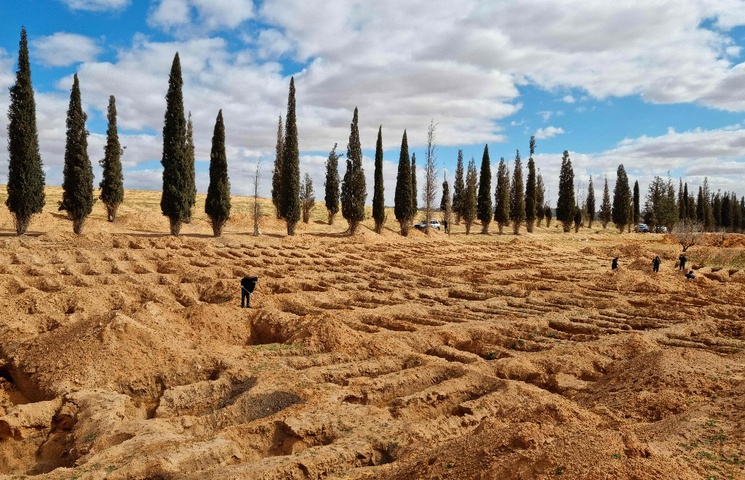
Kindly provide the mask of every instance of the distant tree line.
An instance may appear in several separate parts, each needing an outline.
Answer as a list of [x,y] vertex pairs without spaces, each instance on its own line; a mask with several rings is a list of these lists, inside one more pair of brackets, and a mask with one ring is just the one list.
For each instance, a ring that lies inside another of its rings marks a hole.
[[[642,207],[638,181],[631,187],[624,165],[618,165],[612,201],[606,177],[602,199],[597,210],[592,176],[585,197],[580,200],[568,150],[563,153],[558,181],[558,195],[555,210],[546,201],[545,181],[535,161],[535,137],[531,137],[526,172],[518,149],[514,157],[512,176],[505,158],[499,160],[493,192],[489,147],[485,144],[479,171],[473,158],[464,166],[463,152],[459,149],[453,187],[443,178],[440,209],[449,225],[452,215],[456,224],[465,223],[465,232],[469,235],[476,219],[480,221],[482,234],[488,234],[491,221],[497,222],[499,235],[509,225],[517,236],[523,226],[531,233],[544,222],[549,227],[554,215],[564,232],[577,231],[585,224],[589,229],[597,219],[604,230],[611,221],[621,234],[642,221],[652,227],[663,226],[671,232],[679,225],[700,225],[701,231],[745,231],[745,199],[734,192],[711,192],[706,177],[697,192],[689,191],[687,182],[679,181],[677,192],[671,178],[655,177],[649,186]],[[34,214],[40,213],[45,203],[43,162],[40,155],[26,31],[22,27],[15,84],[10,89],[8,136],[9,166],[6,204],[11,213],[18,236],[25,233]],[[182,224],[190,222],[196,200],[195,153],[191,116],[184,113],[180,57],[176,52],[171,66],[163,129],[161,213],[169,219],[171,235],[179,235]],[[279,116],[271,195],[278,219],[285,219],[288,235],[294,235],[298,221],[308,222],[316,200],[311,177],[306,171],[301,183],[294,77],[290,79],[286,117]],[[77,73],[73,78],[68,112],[61,210],[66,211],[76,234],[81,232],[94,203],[92,166],[87,151],[86,115],[83,110]],[[324,185],[324,199],[330,225],[339,211],[348,224],[348,234],[354,234],[365,219],[366,183],[362,163],[362,149],[359,132],[359,112],[355,107],[347,146],[345,174],[340,178],[336,143],[328,155]],[[231,204],[222,110],[217,113],[210,156],[209,183],[205,209],[217,237],[230,217]],[[125,149],[119,144],[115,97],[109,96],[107,139],[102,160],[98,161],[103,170],[99,197],[106,207],[108,220],[114,222],[124,197],[121,157]],[[404,129],[400,149],[393,210],[402,236],[407,236],[419,211],[416,154],[409,154],[407,133]],[[432,120],[428,130],[425,175],[422,196],[425,219],[424,229],[428,234],[436,195],[436,124]],[[386,220],[384,200],[382,124],[377,132],[372,210],[375,232],[381,233]],[[256,197],[258,190],[258,164],[254,188]],[[257,218],[253,231],[258,234]]]

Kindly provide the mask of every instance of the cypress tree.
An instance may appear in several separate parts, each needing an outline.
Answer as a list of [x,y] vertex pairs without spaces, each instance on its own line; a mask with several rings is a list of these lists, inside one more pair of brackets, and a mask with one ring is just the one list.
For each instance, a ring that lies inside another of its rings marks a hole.
[[191,112],[189,112],[186,127],[186,164],[189,172],[188,181],[187,199],[189,206],[187,216],[184,220],[184,223],[190,224],[193,209],[196,203],[196,195],[197,193],[195,179],[195,149],[193,137],[193,123],[191,117]]
[[375,224],[375,232],[379,234],[381,233],[385,220],[384,180],[383,173],[383,156],[382,133],[382,124],[379,129],[376,145],[374,179],[374,192],[372,209],[372,213]]
[[637,225],[640,221],[641,214],[640,207],[640,192],[639,188],[638,181],[635,181],[633,189],[633,223]]
[[599,213],[599,218],[604,229],[606,228],[611,219],[611,204],[609,190],[608,182],[606,176],[604,184],[604,191],[601,206]]
[[536,177],[535,203],[536,207],[536,211],[537,225],[540,226],[542,221],[545,216],[545,187],[542,176],[539,169],[538,169]]
[[366,183],[362,163],[362,153],[358,125],[358,110],[355,106],[347,151],[347,166],[341,188],[341,199],[342,215],[348,221],[350,235],[354,235],[360,223],[364,220],[365,216]]
[[568,151],[564,150],[560,173],[558,198],[556,212],[556,219],[562,223],[564,232],[569,232],[573,221],[575,204],[574,191],[574,176],[571,162]]
[[340,179],[338,171],[338,159],[342,156],[336,153],[337,144],[336,143],[330,152],[326,164],[326,175],[324,184],[325,190],[324,200],[328,213],[328,224],[332,226],[335,216],[340,208],[339,201],[340,191]]
[[582,223],[582,212],[581,208],[577,205],[575,205],[573,223],[574,221],[574,229],[575,233],[577,233]]
[[221,236],[222,230],[230,215],[231,203],[225,142],[225,131],[222,110],[220,110],[217,116],[212,139],[209,170],[210,180],[205,206],[205,213],[209,216],[215,238]]
[[181,225],[190,215],[190,199],[192,188],[190,181],[190,170],[188,164],[186,129],[186,120],[184,114],[182,89],[183,85],[179,54],[176,52],[169,77],[169,86],[166,98],[166,108],[163,131],[163,149],[161,163],[163,167],[163,185],[161,201],[161,208],[163,215],[169,218],[171,235],[177,236],[180,231]]
[[412,196],[410,160],[408,152],[408,143],[406,130],[404,130],[400,152],[394,201],[394,213],[396,218],[399,223],[402,236],[407,236],[409,231],[410,224],[413,216],[411,194]]
[[551,208],[547,203],[544,208],[544,216],[546,220],[546,228],[550,227],[551,219],[552,221],[552,210]]
[[502,157],[499,162],[497,176],[497,185],[495,193],[495,201],[494,220],[497,222],[499,234],[503,234],[503,227],[509,224],[510,214],[510,186],[509,171],[504,158]]
[[586,210],[588,218],[588,228],[592,228],[592,226],[596,212],[595,210],[596,208],[595,201],[594,186],[592,176],[590,176],[589,181],[588,189],[588,193],[586,199]]
[[[277,136],[275,150],[275,160],[272,181],[272,202],[275,208],[276,216],[277,219],[281,219],[282,195],[282,167],[284,140],[284,134],[282,122],[282,117],[280,114],[278,122]],[[338,203],[338,192],[337,194],[337,205]]]
[[294,77],[291,77],[289,89],[285,129],[285,139],[283,143],[282,178],[281,182],[282,202],[281,215],[286,221],[288,236],[294,236],[296,225],[300,219],[301,212],[299,199],[300,183],[298,134],[296,122]]
[[519,234],[520,227],[525,219],[525,201],[523,185],[522,167],[519,149],[516,154],[512,182],[510,190],[510,217],[515,235]]
[[465,187],[462,199],[462,217],[465,222],[466,235],[470,234],[471,227],[478,214],[478,202],[477,195],[478,185],[477,170],[475,165],[475,161],[472,157],[468,165],[466,174]]
[[7,198],[5,203],[13,217],[17,235],[25,234],[33,215],[41,212],[45,203],[45,176],[39,146],[34,95],[32,84],[26,31],[24,26],[21,31],[19,47],[18,65],[15,83],[10,89],[10,103],[8,111],[9,122],[7,127],[9,160],[8,165]]
[[102,174],[100,198],[106,207],[108,221],[114,222],[116,218],[116,214],[119,206],[123,201],[124,194],[121,158],[123,151],[119,141],[117,126],[117,114],[115,98],[112,94],[109,99],[108,114],[107,142],[104,151],[104,157],[99,163],[103,170]]
[[482,234],[488,234],[488,230],[492,217],[491,186],[491,178],[490,161],[488,149],[488,143],[485,147],[482,159],[478,188],[477,207],[477,217],[482,223]]
[[452,206],[452,199],[450,193],[450,188],[446,178],[444,178],[442,185],[442,192],[440,205],[440,209],[443,213],[448,209],[448,205]]
[[415,153],[412,153],[411,158],[411,182],[412,194],[411,198],[412,204],[412,220],[415,218],[418,212],[418,189],[417,185],[416,164],[416,157]]
[[535,163],[533,157],[535,149],[535,137],[531,135],[530,142],[530,154],[528,162],[528,175],[525,190],[525,212],[526,228],[529,233],[532,233],[537,213],[536,208],[536,176]]
[[443,188],[442,193],[440,208],[444,215],[444,223],[445,233],[449,233],[450,228],[451,224],[452,208],[452,201],[449,184],[446,177],[444,175],[442,187]]
[[462,217],[462,200],[465,188],[465,180],[463,158],[463,150],[458,150],[457,164],[456,169],[453,188],[452,206],[452,210],[455,215],[455,223],[459,225]]
[[684,193],[684,189],[682,179],[679,179],[679,185],[677,201],[679,219],[683,222],[687,219],[687,192]]
[[306,172],[300,186],[300,200],[302,212],[302,221],[307,224],[310,218],[310,214],[315,206],[315,194],[313,186],[312,179],[308,173]]
[[629,213],[633,214],[632,198],[628,180],[623,164],[620,164],[617,170],[617,177],[616,184],[614,188],[613,204],[612,209],[612,218],[613,222],[619,230],[621,234],[628,223],[630,223],[631,217]]
[[85,126],[87,116],[83,111],[77,74],[74,75],[66,124],[67,128],[63,175],[63,186],[62,205],[72,220],[74,233],[78,234],[82,233],[85,221],[91,212],[94,201],[93,192],[93,175],[91,163],[87,151],[87,139],[88,133]]

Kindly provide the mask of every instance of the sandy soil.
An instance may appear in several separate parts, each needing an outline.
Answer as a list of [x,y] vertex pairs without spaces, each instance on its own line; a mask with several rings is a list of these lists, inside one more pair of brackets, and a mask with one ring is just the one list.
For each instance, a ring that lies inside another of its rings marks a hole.
[[[50,188],[46,211],[33,219],[28,236],[16,237],[7,208],[0,211],[0,473],[6,478],[315,479],[703,479],[745,478],[745,243],[742,236],[728,236],[723,247],[697,245],[687,252],[698,278],[687,281],[674,265],[681,248],[665,235],[619,234],[599,227],[565,235],[553,226],[522,235],[464,235],[463,226],[455,226],[450,237],[440,232],[399,237],[392,221],[380,236],[367,223],[355,237],[346,236],[343,218],[328,227],[319,208],[310,224],[299,224],[296,237],[286,237],[284,224],[266,215],[259,238],[252,235],[248,198],[234,199],[234,216],[221,239],[212,238],[200,198],[194,220],[171,238],[156,192],[128,192],[117,223],[107,223],[99,203],[81,236],[73,235],[71,223],[54,209],[61,190]],[[239,279],[246,274],[260,277],[250,310],[240,308]],[[650,271],[654,254],[664,260],[659,274]],[[611,272],[609,259],[620,255],[620,269]]]

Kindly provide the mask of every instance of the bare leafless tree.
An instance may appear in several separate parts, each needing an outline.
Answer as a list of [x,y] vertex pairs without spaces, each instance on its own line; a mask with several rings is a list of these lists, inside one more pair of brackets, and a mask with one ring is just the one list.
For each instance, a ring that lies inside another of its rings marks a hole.
[[260,156],[257,162],[255,175],[254,182],[254,191],[253,216],[253,235],[258,236],[261,234],[259,226],[260,222],[260,218],[262,214],[262,210],[261,205],[259,202],[259,182],[260,166],[261,158]]
[[704,238],[703,226],[701,222],[682,222],[677,227],[675,231],[671,236],[673,238],[682,246],[684,253],[689,248],[702,242]]
[[436,125],[432,119],[428,128],[427,143],[426,159],[425,182],[422,196],[425,206],[425,231],[428,235],[430,231],[430,223],[435,205],[435,200],[437,193],[436,145],[435,144]]

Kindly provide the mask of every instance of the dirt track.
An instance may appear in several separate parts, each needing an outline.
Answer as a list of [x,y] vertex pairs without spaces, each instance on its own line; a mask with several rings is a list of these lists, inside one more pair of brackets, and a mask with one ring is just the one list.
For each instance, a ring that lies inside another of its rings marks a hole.
[[[343,235],[343,219],[331,227],[318,222],[300,226],[294,238],[284,236],[281,223],[266,218],[260,238],[245,234],[252,229],[238,212],[223,239],[212,239],[205,219],[197,217],[178,239],[167,235],[167,221],[143,202],[124,207],[118,225],[94,215],[82,236],[75,236],[68,220],[48,211],[33,220],[29,237],[15,238],[7,211],[0,214],[0,446],[0,473],[48,478],[461,479],[586,478],[745,478],[745,329],[745,274],[741,236],[728,248],[696,246],[689,251],[698,279],[689,282],[673,267],[680,248],[660,235],[623,234],[595,229],[564,235],[552,227],[531,235],[470,235],[414,232],[406,239],[389,230],[378,236],[367,228],[353,238]],[[250,309],[241,309],[238,280],[248,274],[261,277]],[[650,272],[655,253],[664,259],[660,273]],[[610,257],[620,256],[620,270],[610,272]]]

